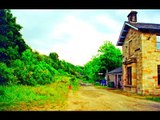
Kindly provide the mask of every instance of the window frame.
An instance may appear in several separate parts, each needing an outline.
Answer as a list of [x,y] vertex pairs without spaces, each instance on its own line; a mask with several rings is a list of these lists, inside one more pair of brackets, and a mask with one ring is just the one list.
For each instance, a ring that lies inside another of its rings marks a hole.
[[132,49],[131,51],[132,45],[132,40],[130,40],[128,44],[129,48],[128,46],[128,56],[130,57],[132,54]]
[[[156,35],[156,49],[159,50],[160,50],[160,35]],[[158,46],[159,43],[159,48]]]

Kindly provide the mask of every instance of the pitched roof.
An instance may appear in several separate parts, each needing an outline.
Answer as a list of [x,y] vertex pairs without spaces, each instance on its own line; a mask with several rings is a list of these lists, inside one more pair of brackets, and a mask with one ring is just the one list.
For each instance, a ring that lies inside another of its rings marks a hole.
[[117,42],[117,46],[122,46],[126,36],[130,28],[132,28],[136,30],[138,30],[142,32],[146,32],[155,33],[159,34],[160,32],[160,24],[146,23],[133,23],[125,21],[122,28],[119,38]]
[[117,73],[122,73],[122,67],[119,67],[109,72],[108,73],[108,74]]

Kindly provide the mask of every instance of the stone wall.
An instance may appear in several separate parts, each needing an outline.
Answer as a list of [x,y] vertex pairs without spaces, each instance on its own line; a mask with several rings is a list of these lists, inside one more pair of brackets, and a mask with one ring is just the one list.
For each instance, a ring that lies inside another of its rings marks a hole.
[[[135,30],[131,28],[128,33],[122,47],[123,55],[123,61],[129,61],[129,59],[134,58],[136,58],[136,63],[123,64],[122,68],[123,70],[123,74],[122,78],[123,82],[124,90],[127,91],[135,92],[141,94],[156,94],[154,95],[160,94],[160,87],[158,87],[157,64],[158,65],[160,65],[160,50],[157,50],[156,47],[156,34],[147,33],[143,33],[139,31]],[[131,67],[130,66],[132,67],[132,85],[127,85],[127,67]],[[129,52],[129,44],[130,46],[130,55]]]
[[[123,54],[124,58],[123,56],[124,61],[128,61],[129,59],[134,58],[136,59],[136,63],[132,63],[125,65],[127,64],[123,64],[122,69],[123,67],[123,77],[122,75],[123,81],[123,86],[125,87],[123,87],[125,91],[129,91],[134,92],[141,94],[143,90],[142,89],[142,45],[141,36],[141,32],[138,31],[133,29],[130,29],[128,32],[128,33],[124,42],[123,47],[122,45]],[[127,67],[132,67],[132,85],[128,85],[127,80]],[[129,52],[129,48],[130,50],[130,55]],[[130,45],[130,49],[129,47]]]
[[158,89],[158,80],[157,65],[160,65],[160,50],[157,50],[156,43],[156,34],[147,33],[143,33],[142,35],[141,33],[142,45],[142,53],[143,51],[142,58],[142,76],[143,90],[143,94],[160,94],[160,89]]

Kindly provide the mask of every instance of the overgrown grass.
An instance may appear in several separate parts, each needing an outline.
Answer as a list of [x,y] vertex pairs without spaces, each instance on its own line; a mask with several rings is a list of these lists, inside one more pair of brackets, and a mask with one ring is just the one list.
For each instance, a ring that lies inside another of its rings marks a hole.
[[80,80],[76,79],[75,80],[71,82],[72,88],[73,91],[77,91],[79,88],[79,81]]
[[71,84],[72,84],[73,91],[78,89],[78,80],[71,81],[70,78],[71,77],[64,77],[60,76],[62,77],[57,77],[57,81],[54,83],[46,85],[30,86],[19,85],[9,86],[0,86],[0,110],[3,111],[17,111],[40,110],[54,110],[57,104],[60,107],[64,107],[64,104],[68,96],[68,85]]
[[154,101],[160,102],[160,96],[147,96],[146,99]]
[[72,90],[74,91],[78,90],[79,86],[79,79],[76,78],[76,77],[69,75],[71,76],[56,76],[54,77],[55,81],[61,82],[66,84],[66,86],[72,85]]

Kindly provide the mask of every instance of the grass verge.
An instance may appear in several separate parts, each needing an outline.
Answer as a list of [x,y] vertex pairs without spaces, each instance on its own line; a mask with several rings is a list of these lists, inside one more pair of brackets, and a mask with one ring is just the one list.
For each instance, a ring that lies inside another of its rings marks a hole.
[[[57,82],[50,84],[46,85],[30,86],[19,85],[9,86],[0,86],[0,111],[52,111],[63,110],[63,109],[65,106],[65,101],[67,100],[68,96],[68,85],[71,84],[72,84],[73,88],[73,90],[77,90],[78,88],[78,82],[74,81],[75,82],[70,82],[69,77],[60,77],[61,80],[57,80]],[[67,82],[62,82],[65,81]]]
[[132,97],[140,99],[145,99],[154,101],[159,102],[160,102],[160,96],[152,95],[143,95],[129,92],[125,91],[124,91],[121,89],[117,89],[105,88],[108,90],[115,93],[122,94],[123,95]]

